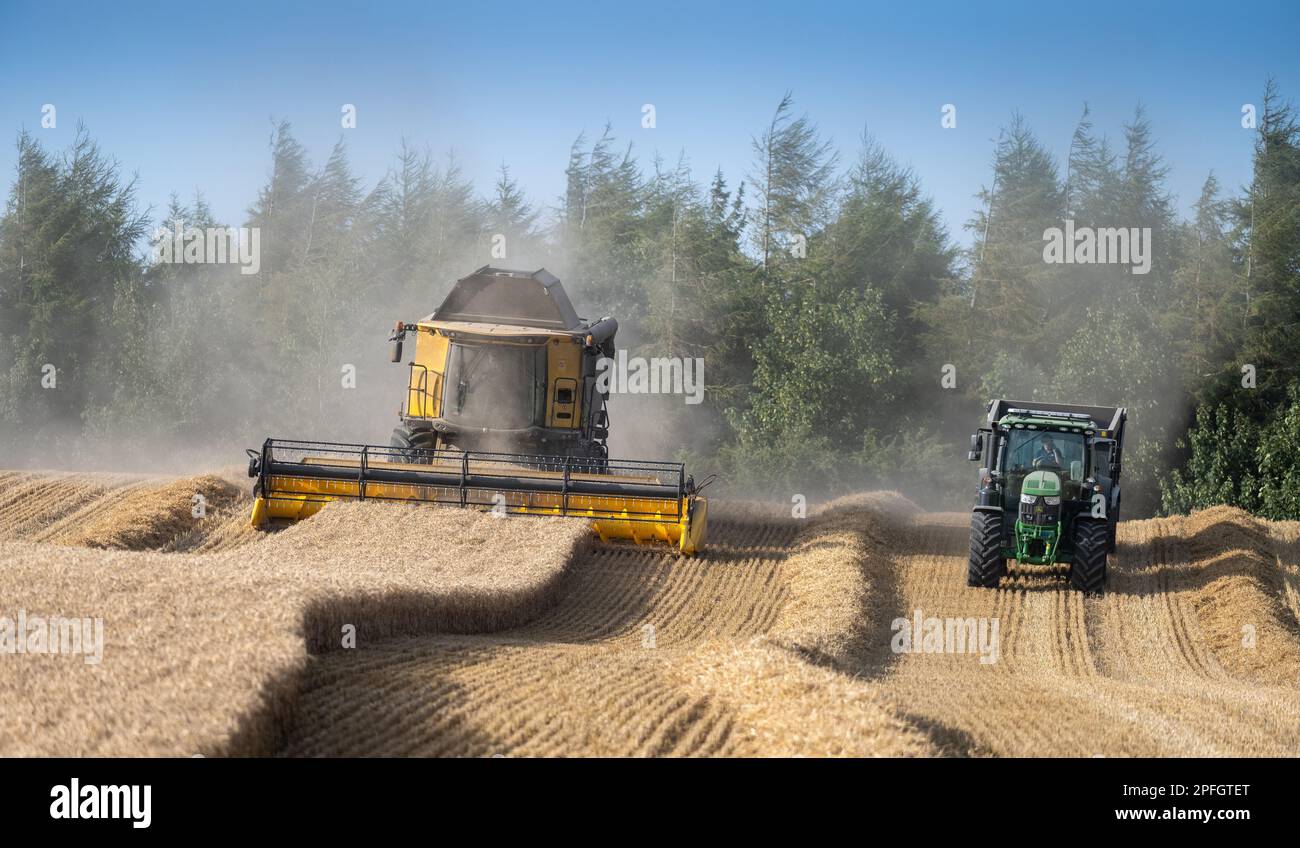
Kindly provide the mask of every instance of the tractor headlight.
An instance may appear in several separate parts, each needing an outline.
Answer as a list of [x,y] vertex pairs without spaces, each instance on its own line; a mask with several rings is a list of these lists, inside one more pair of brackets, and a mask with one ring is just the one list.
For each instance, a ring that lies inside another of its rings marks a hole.
[[1059,506],[1061,502],[1061,498],[1058,496],[1046,496],[1045,499],[1046,504],[1050,506]]
[[1026,504],[1033,505],[1036,501],[1036,496],[1029,494],[1024,494],[1022,493],[1020,497],[1020,501],[1022,504]]

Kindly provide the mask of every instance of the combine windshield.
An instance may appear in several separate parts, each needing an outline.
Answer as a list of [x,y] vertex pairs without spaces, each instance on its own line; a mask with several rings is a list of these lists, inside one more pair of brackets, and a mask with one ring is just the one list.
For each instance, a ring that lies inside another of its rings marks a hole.
[[468,426],[500,430],[523,429],[540,422],[544,411],[546,374],[545,348],[536,346],[452,343],[443,398],[443,415],[447,420]]

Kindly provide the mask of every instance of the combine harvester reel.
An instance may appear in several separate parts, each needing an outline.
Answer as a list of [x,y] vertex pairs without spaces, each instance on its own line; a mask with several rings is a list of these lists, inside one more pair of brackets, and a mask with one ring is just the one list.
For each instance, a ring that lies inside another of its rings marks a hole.
[[402,362],[404,342],[414,336],[405,400],[389,446],[267,439],[260,450],[249,450],[249,475],[257,478],[252,523],[259,526],[271,519],[301,520],[335,499],[402,501],[490,509],[499,514],[585,516],[601,539],[669,543],[686,555],[703,548],[707,523],[707,501],[699,494],[709,481],[697,486],[680,463],[608,459],[608,392],[597,378],[601,362],[614,357],[618,322],[609,316],[592,322],[578,316],[558,279],[544,270],[516,271],[484,267],[457,281],[439,309],[415,323],[397,322],[391,337],[393,362]]

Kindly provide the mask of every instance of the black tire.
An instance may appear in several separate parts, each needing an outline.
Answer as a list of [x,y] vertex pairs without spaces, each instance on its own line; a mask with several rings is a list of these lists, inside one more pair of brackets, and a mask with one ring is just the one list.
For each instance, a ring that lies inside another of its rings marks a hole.
[[406,462],[420,462],[427,463],[431,460],[427,452],[433,449],[435,439],[433,431],[427,430],[412,430],[404,426],[400,426],[394,429],[390,439],[390,447],[394,448],[394,457]]
[[967,581],[968,587],[997,588],[1006,571],[1006,560],[1002,552],[1002,516],[1000,512],[973,512],[972,517]]
[[1107,574],[1107,554],[1109,543],[1109,524],[1105,521],[1089,519],[1076,519],[1074,527],[1074,559],[1069,571],[1069,581],[1072,588],[1086,594],[1098,594],[1103,593]]

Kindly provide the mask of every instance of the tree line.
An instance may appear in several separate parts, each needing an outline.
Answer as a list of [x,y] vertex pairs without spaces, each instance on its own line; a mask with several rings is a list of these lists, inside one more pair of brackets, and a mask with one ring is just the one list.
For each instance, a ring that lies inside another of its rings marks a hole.
[[[635,355],[702,357],[707,391],[699,406],[670,397],[614,399],[614,449],[685,460],[698,475],[715,472],[736,489],[827,494],[865,485],[897,485],[925,499],[961,504],[972,486],[963,446],[990,397],[1126,405],[1131,411],[1126,467],[1126,514],[1155,514],[1229,502],[1275,518],[1300,518],[1300,134],[1293,108],[1269,82],[1261,102],[1249,186],[1226,187],[1208,173],[1189,221],[1178,216],[1152,122],[1139,107],[1115,142],[1095,131],[1086,105],[1060,162],[1022,116],[1012,116],[994,147],[986,186],[976,198],[969,249],[957,247],[919,179],[867,133],[846,157],[786,95],[752,139],[752,162],[745,174],[696,176],[687,158],[644,161],[610,128],[575,140],[565,167],[565,190],[549,210],[530,200],[505,165],[484,197],[455,161],[402,141],[387,175],[369,187],[353,172],[343,141],[317,166],[285,121],[270,134],[267,177],[241,223],[260,232],[259,268],[250,277],[235,264],[156,262],[161,227],[221,227],[201,193],[141,213],[135,184],[83,129],[66,151],[49,151],[27,131],[17,136],[18,159],[0,227],[0,463],[58,466],[104,444],[125,460],[207,446],[255,445],[264,435],[382,441],[395,418],[405,374],[382,356],[388,326],[432,312],[455,279],[482,265],[549,269],[559,275],[583,314],[620,318],[620,344]],[[1123,263],[1046,263],[1043,234],[1069,220],[1074,228],[1132,228],[1149,234],[1150,270],[1139,274]]]

